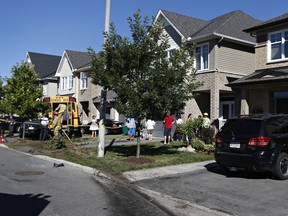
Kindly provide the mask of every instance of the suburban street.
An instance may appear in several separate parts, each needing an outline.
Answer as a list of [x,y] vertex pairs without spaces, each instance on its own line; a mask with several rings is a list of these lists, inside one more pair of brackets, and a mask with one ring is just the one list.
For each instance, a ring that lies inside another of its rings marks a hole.
[[4,148],[0,148],[0,165],[1,169],[0,176],[1,187],[0,194],[1,207],[0,210],[0,215],[7,215],[12,216],[25,215],[34,216],[38,215],[45,216],[65,216],[118,215],[171,215],[164,208],[160,208],[152,201],[127,185],[101,177],[86,173],[64,162],[64,166],[54,167],[54,162]]
[[[202,216],[219,215],[223,216],[234,215],[240,216],[253,215],[287,215],[287,196],[288,190],[286,186],[288,182],[274,179],[272,175],[264,173],[236,172],[225,173],[214,161],[209,161],[192,164],[183,164],[174,166],[126,172],[122,175],[130,181],[124,181],[112,178],[102,173],[98,176],[94,169],[85,167],[72,165],[67,162],[41,156],[33,156],[0,147],[0,163],[1,171],[0,178],[1,184],[0,199],[3,206],[0,210],[0,215],[18,215],[23,212],[27,215],[92,215],[137,215],[175,215],[188,216],[193,215]],[[64,163],[63,167],[54,167],[54,163],[59,164]],[[159,123],[158,134],[162,130]],[[160,136],[154,139],[162,140]]]

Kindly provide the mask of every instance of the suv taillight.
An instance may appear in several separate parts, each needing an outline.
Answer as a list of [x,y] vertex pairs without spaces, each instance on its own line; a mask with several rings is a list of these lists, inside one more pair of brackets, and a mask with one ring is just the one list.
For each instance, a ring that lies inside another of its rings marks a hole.
[[249,146],[258,146],[263,147],[267,146],[270,140],[270,138],[269,137],[261,136],[259,137],[255,137],[249,138],[248,145]]
[[217,134],[216,134],[215,138],[215,142],[218,147],[219,145],[219,147],[223,145],[223,141],[221,136]]

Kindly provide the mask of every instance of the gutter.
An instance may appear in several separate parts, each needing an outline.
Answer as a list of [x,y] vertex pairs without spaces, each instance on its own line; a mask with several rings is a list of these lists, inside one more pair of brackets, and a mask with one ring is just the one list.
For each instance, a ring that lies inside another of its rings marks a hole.
[[222,38],[225,39],[223,38],[227,39],[240,42],[241,43],[250,44],[248,45],[255,46],[256,44],[256,42],[251,42],[246,40],[242,40],[237,38],[228,36],[221,34],[215,33],[211,33],[213,34],[200,35],[202,36],[194,37],[188,37],[191,39],[187,41],[191,41],[195,42],[198,41],[203,41],[213,37],[213,36],[220,37],[222,41]]

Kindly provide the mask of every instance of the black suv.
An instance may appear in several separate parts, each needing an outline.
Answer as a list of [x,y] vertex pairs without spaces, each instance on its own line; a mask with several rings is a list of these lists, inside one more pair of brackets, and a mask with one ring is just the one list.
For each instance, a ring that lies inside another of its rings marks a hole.
[[221,129],[216,135],[215,140],[216,144],[214,153],[216,162],[222,166],[227,172],[231,168],[238,169],[242,169],[258,171],[265,171],[272,172],[275,177],[283,180],[288,178],[288,114],[267,114],[265,115],[255,115],[241,116],[236,118],[228,119]]

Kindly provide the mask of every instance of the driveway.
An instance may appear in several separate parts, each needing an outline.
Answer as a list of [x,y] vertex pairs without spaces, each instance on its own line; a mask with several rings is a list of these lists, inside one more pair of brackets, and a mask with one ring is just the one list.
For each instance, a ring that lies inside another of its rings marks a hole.
[[125,172],[123,175],[145,192],[155,194],[159,197],[164,196],[179,203],[174,206],[174,212],[180,209],[187,215],[195,215],[195,209],[201,215],[230,215],[245,216],[249,215],[258,216],[269,215],[286,216],[288,207],[287,198],[288,190],[287,186],[288,181],[275,180],[271,174],[263,173],[257,173],[240,171],[236,172],[225,172],[213,161],[192,164],[186,164],[168,167],[164,167],[153,169]]

